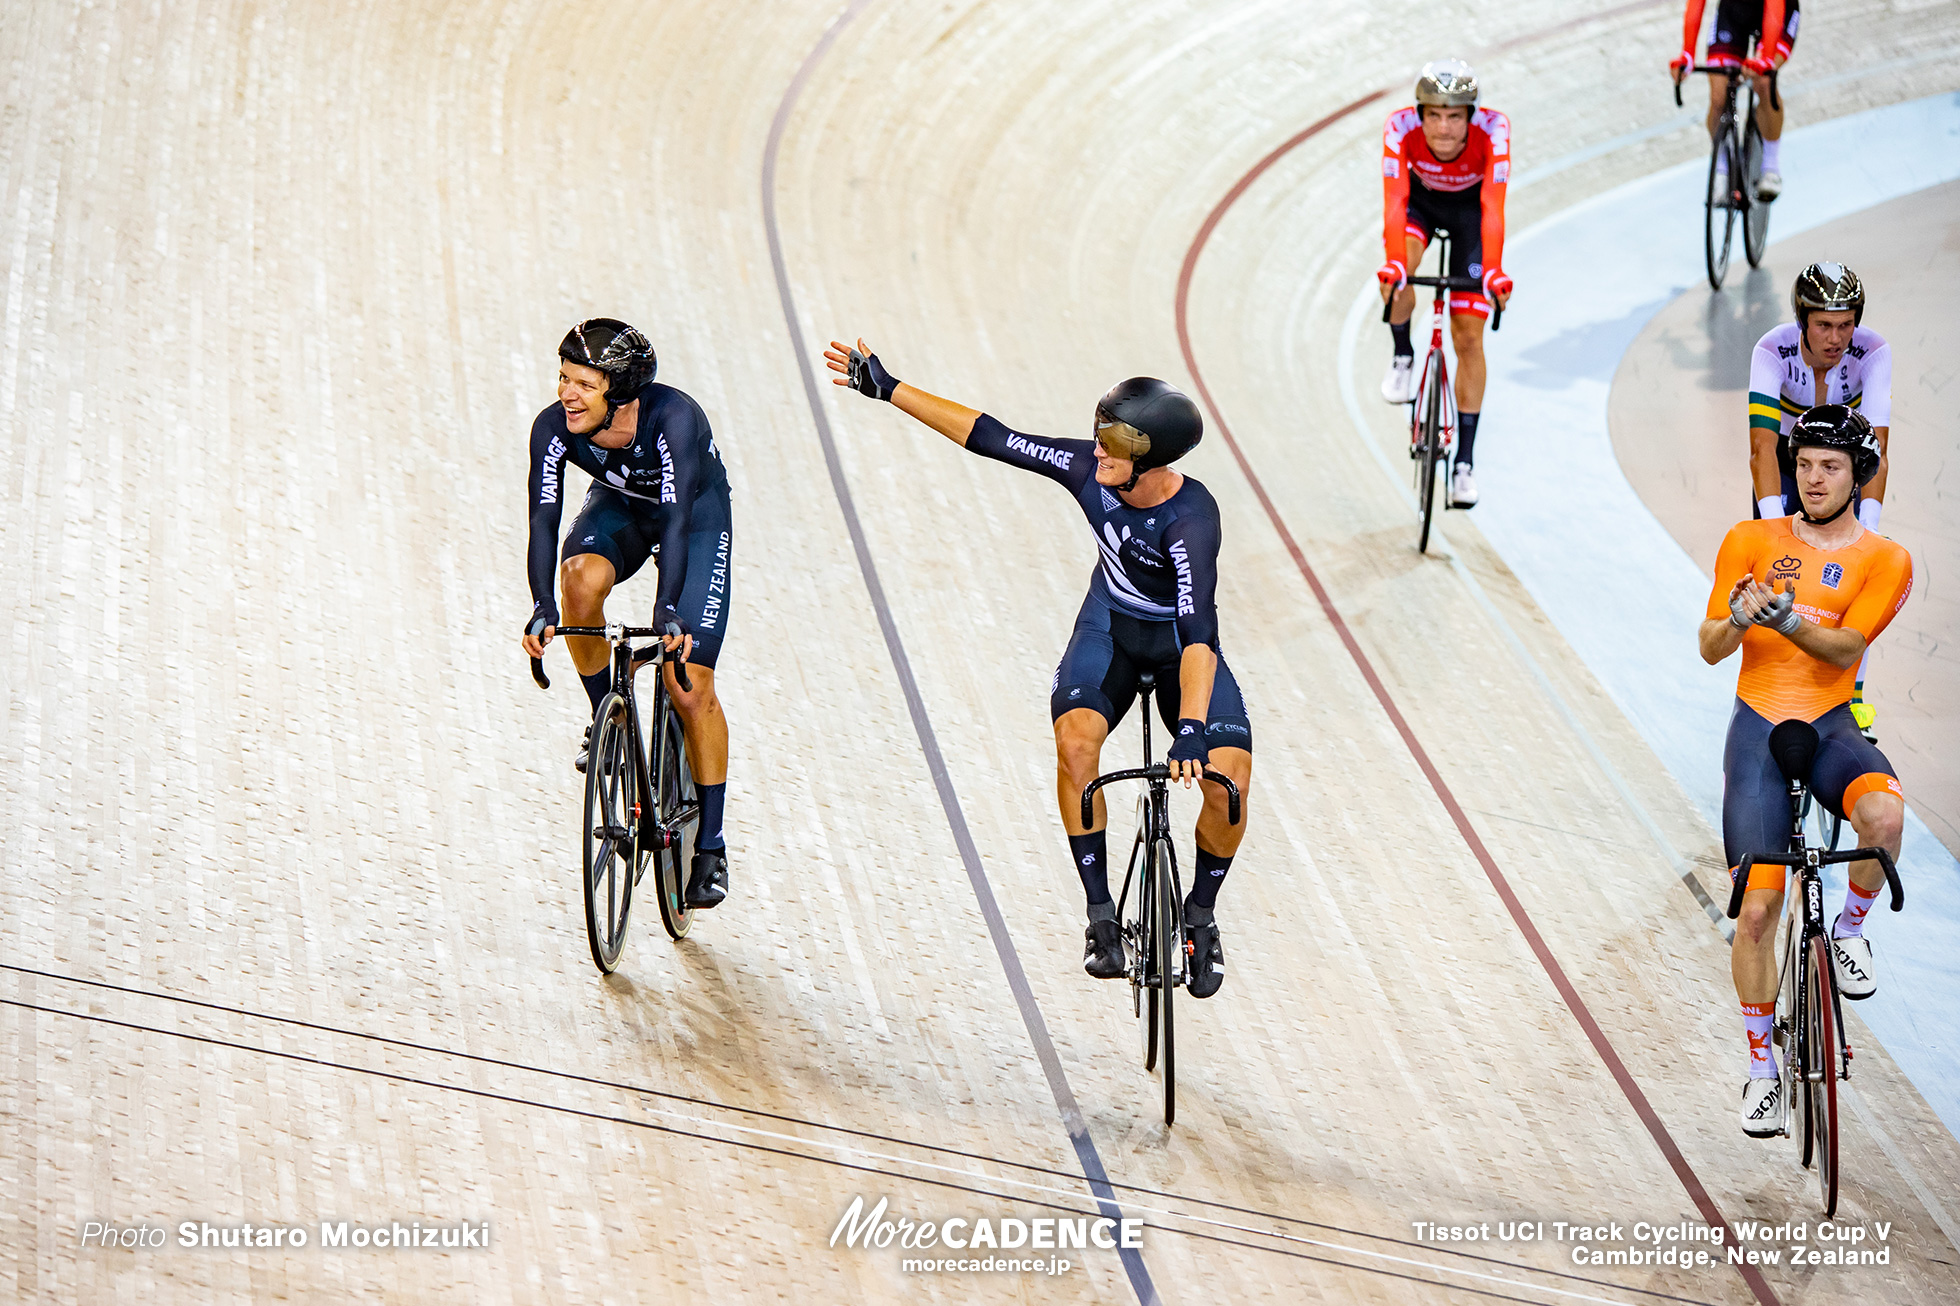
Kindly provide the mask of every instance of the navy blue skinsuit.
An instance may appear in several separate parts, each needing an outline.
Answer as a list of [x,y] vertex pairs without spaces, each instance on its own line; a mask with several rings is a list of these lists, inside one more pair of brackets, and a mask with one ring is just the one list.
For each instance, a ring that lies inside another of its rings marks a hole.
[[557,625],[554,581],[565,464],[570,461],[589,473],[594,483],[565,541],[562,558],[590,553],[608,558],[622,583],[657,553],[659,582],[654,611],[672,606],[695,641],[689,661],[713,669],[724,637],[728,612],[732,533],[729,483],[705,413],[686,393],[658,382],[642,389],[634,443],[612,451],[568,431],[563,407],[555,402],[539,413],[533,424],[530,447],[528,575],[534,599],[545,604]]
[[[965,447],[974,453],[1046,476],[1067,488],[1087,517],[1101,555],[1051,691],[1051,719],[1077,708],[1093,708],[1114,728],[1137,697],[1137,675],[1148,670],[1156,674],[1159,712],[1174,731],[1180,705],[1178,669],[1183,649],[1200,643],[1220,652],[1215,598],[1221,530],[1217,505],[1204,485],[1188,475],[1171,499],[1150,509],[1132,507],[1095,481],[1094,441],[1054,439],[1015,432],[984,413],[977,421]],[[1251,749],[1251,732],[1240,688],[1220,653],[1206,723],[1207,746]]]

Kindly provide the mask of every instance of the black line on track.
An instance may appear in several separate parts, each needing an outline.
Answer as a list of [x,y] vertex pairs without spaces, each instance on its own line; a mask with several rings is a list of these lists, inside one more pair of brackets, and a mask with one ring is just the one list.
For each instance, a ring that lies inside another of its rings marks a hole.
[[[1109,1217],[1122,1218],[1109,1177],[1037,1003],[976,846],[878,572],[830,426],[794,300],[777,218],[776,181],[778,153],[794,107],[815,69],[843,29],[861,12],[869,0],[854,0],[828,27],[796,72],[774,114],[765,147],[761,174],[762,208],[768,247],[788,334],[831,483],[932,780],[990,938],[1086,1180]],[[1139,1249],[1120,1251],[1132,1287],[1142,1306],[1158,1306],[1161,1301]]]
[[[885,1179],[928,1185],[1011,1203],[1087,1217],[1090,1213],[1058,1202],[922,1176],[899,1173],[768,1144],[736,1140],[642,1120],[459,1085],[183,1031],[167,1029],[90,1013],[75,1012],[1,996],[0,1005],[141,1033],[150,1034],[388,1080],[397,1083],[619,1125],[873,1175]],[[1144,1227],[1227,1245],[1496,1299],[1539,1306],[1543,1303],[1494,1291],[1423,1278],[1405,1272],[1343,1261],[1315,1254],[1145,1221]],[[1108,1204],[1098,1199],[1098,1213],[1108,1214]],[[1526,1291],[1541,1291],[1533,1285],[1520,1284]],[[1445,1276],[1451,1272],[1439,1266],[1434,1272]]]
[[[81,985],[339,1036],[364,1040],[416,1052],[474,1062],[529,1073],[813,1129],[1070,1180],[1082,1178],[1075,1172],[727,1103],[669,1091],[455,1049],[417,1043],[399,1038],[228,1005],[159,990],[150,990],[0,961],[0,969],[63,983]],[[1447,1255],[1505,1269],[1548,1276],[1658,1299],[1701,1306],[1700,1299],[1689,1298],[1410,1240],[1146,1186],[1110,1180],[1112,1188],[1169,1201],[1178,1201],[1245,1216],[1381,1242],[1430,1254]],[[1260,1234],[1281,1239],[1284,1234]],[[66,1013],[92,1019],[84,1013]]]

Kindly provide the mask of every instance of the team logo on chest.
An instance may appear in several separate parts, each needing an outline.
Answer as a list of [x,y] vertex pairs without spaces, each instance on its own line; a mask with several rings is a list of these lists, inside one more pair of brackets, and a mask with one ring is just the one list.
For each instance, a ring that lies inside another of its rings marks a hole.
[[1828,588],[1835,589],[1839,588],[1843,573],[1842,565],[1832,561],[1823,568],[1820,578],[1821,583]]
[[1799,578],[1801,570],[1802,560],[1796,556],[1786,555],[1774,561],[1768,574],[1768,580],[1793,580]]

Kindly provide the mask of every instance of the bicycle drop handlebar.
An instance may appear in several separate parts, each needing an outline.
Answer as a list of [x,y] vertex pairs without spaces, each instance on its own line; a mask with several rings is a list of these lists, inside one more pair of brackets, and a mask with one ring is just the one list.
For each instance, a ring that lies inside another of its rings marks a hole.
[[[1147,767],[1127,769],[1100,776],[1085,787],[1082,797],[1082,819],[1085,827],[1094,823],[1093,798],[1096,792],[1108,784],[1133,779],[1168,782],[1170,778],[1169,767],[1164,763],[1156,763]],[[1239,791],[1232,780],[1217,771],[1205,770],[1202,779],[1221,785],[1226,790],[1228,801],[1228,824],[1239,825],[1241,817],[1241,801]]]
[[[1451,289],[1482,293],[1483,289],[1482,282],[1476,278],[1449,276],[1433,277],[1413,276],[1406,279],[1405,284],[1411,286],[1430,286],[1445,290]],[[1494,332],[1501,329],[1503,306],[1492,297],[1490,301],[1492,309],[1491,327]],[[1384,305],[1382,322],[1389,323],[1394,305],[1390,301]]]
[[1890,891],[1890,911],[1897,912],[1902,909],[1904,900],[1903,889],[1892,857],[1882,848],[1873,847],[1841,851],[1823,852],[1813,849],[1802,853],[1745,856],[1737,869],[1727,910],[1728,919],[1738,918],[1752,867],[1757,864],[1792,866],[1807,865],[1813,857],[1818,865],[1845,863],[1873,858],[1879,861]]
[[[670,622],[664,631],[657,628],[620,626],[586,627],[559,626],[554,628],[554,635],[563,636],[604,638],[613,641],[666,636],[680,636],[684,633],[677,624]],[[634,663],[641,663],[659,658],[665,650],[661,644],[634,650]],[[675,660],[676,681],[681,691],[692,693],[692,687],[684,661]],[[548,689],[550,685],[540,658],[530,658],[533,679],[541,688]]]
[[[1743,74],[1739,64],[1708,65],[1699,64],[1691,67],[1689,71],[1695,73],[1722,74],[1734,82]],[[1772,110],[1781,113],[1782,107],[1778,90],[1778,74],[1780,69],[1772,68],[1769,74],[1769,100]],[[1674,96],[1677,107],[1683,107],[1682,84],[1686,76],[1674,81]]]

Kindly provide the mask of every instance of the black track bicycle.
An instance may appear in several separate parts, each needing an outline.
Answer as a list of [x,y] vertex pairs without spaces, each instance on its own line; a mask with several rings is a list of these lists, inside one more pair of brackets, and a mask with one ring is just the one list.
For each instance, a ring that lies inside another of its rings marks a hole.
[[[1788,784],[1793,826],[1787,853],[1744,856],[1738,868],[1727,912],[1732,920],[1739,915],[1752,866],[1776,863],[1796,870],[1796,893],[1785,895],[1790,914],[1783,941],[1772,1041],[1781,1054],[1781,1090],[1788,1110],[1784,1134],[1798,1139],[1801,1166],[1816,1165],[1824,1216],[1834,1215],[1839,1195],[1837,1081],[1849,1078],[1854,1054],[1846,1038],[1824,914],[1821,866],[1875,858],[1880,864],[1890,891],[1890,910],[1900,911],[1905,897],[1892,857],[1881,847],[1831,851],[1808,846],[1804,824],[1813,801],[1807,784],[1820,739],[1814,726],[1802,720],[1784,720],[1773,729],[1767,746]],[[1799,1084],[1802,1089],[1801,1115],[1794,1091]]]
[[[1118,905],[1134,1011],[1141,1024],[1145,1071],[1161,1068],[1165,1125],[1175,1123],[1175,1055],[1173,996],[1175,988],[1186,983],[1192,948],[1183,926],[1183,902],[1170,823],[1170,773],[1167,763],[1153,762],[1149,727],[1155,676],[1147,671],[1139,677],[1144,766],[1101,775],[1083,789],[1082,816],[1085,828],[1094,825],[1094,795],[1107,784],[1134,779],[1145,780],[1147,789],[1138,798],[1137,829]],[[1221,785],[1227,793],[1229,823],[1239,824],[1242,800],[1235,784],[1226,776],[1207,769],[1204,780]]]
[[[1743,227],[1745,254],[1750,267],[1759,266],[1767,245],[1771,201],[1759,198],[1757,192],[1762,173],[1763,144],[1756,118],[1753,80],[1744,91],[1745,72],[1735,64],[1695,64],[1690,71],[1726,78],[1725,101],[1712,142],[1707,186],[1704,190],[1706,270],[1712,289],[1721,289],[1730,261],[1734,230],[1738,217]],[[1776,69],[1769,74],[1770,104],[1780,110]],[[1678,107],[1683,104],[1681,85],[1685,78],[1675,82],[1674,95]],[[1726,175],[1728,184],[1718,195],[1716,176]],[[1738,99],[1744,100],[1744,112],[1738,116]]]
[[[681,690],[692,691],[684,661],[666,651],[661,639],[635,648],[630,641],[660,635],[655,628],[611,624],[601,627],[557,627],[558,636],[606,638],[612,649],[614,687],[595,714],[589,748],[583,809],[583,898],[592,958],[601,973],[613,973],[622,953],[636,889],[651,862],[656,871],[656,895],[664,928],[676,942],[686,936],[693,920],[683,894],[700,821],[700,801],[687,756],[682,726],[657,667],[671,658]],[[656,669],[655,688],[644,716],[634,686],[637,670],[650,662]],[[532,674],[540,687],[550,687],[540,660],[532,659]]]
[[[1419,382],[1410,401],[1411,457],[1415,464],[1415,490],[1419,519],[1418,552],[1426,552],[1433,520],[1437,477],[1447,478],[1456,427],[1457,412],[1442,338],[1450,290],[1482,292],[1482,282],[1474,278],[1445,275],[1435,277],[1409,276],[1407,285],[1435,287],[1431,321],[1431,340]],[[1433,235],[1439,246],[1440,267],[1449,268],[1449,230],[1440,228]],[[1492,331],[1499,330],[1503,309],[1493,299]],[[1389,323],[1393,309],[1392,302],[1384,307],[1382,320]]]

